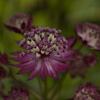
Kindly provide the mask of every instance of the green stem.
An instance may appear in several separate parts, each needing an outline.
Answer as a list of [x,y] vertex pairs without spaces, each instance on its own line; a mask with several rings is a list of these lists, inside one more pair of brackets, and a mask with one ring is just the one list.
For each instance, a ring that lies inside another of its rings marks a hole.
[[47,89],[47,79],[45,79],[44,82],[44,94],[45,100],[48,100]]
[[37,77],[40,88],[42,96],[44,92],[44,90],[43,83],[40,78],[39,75]]
[[58,84],[54,90],[49,100],[53,100],[53,99],[56,94],[56,92],[57,94],[64,80],[67,73],[67,70],[63,75],[59,82],[58,83]]

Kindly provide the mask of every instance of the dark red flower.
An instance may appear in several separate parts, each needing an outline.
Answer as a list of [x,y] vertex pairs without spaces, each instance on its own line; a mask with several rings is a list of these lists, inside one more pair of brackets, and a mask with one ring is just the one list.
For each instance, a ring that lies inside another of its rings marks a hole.
[[4,100],[29,100],[29,94],[27,90],[19,89],[13,87],[9,93],[8,96],[4,96],[4,98],[3,96]]
[[91,83],[87,83],[84,87],[81,85],[78,90],[78,91],[75,92],[74,100],[100,100],[99,91],[98,93],[97,87],[94,87]]
[[72,63],[73,69],[70,69],[69,72],[72,78],[75,78],[77,76],[81,76],[83,79],[85,77],[86,69],[87,71],[87,66],[85,62],[83,60],[83,54],[82,53],[78,53],[76,56],[78,59],[79,57],[79,60]]
[[8,62],[8,58],[6,54],[5,53],[3,54],[2,55],[0,51],[0,63],[1,63],[5,65],[6,65],[10,62]]
[[57,72],[64,72],[65,69],[69,69],[73,67],[64,63],[64,62],[68,61],[77,60],[77,58],[75,57],[71,57],[69,56],[73,54],[77,51],[75,50],[68,50],[67,42],[68,42],[66,38],[64,37],[58,36],[61,32],[61,30],[57,30],[54,28],[52,29],[48,27],[44,28],[40,27],[33,29],[27,33],[24,33],[24,37],[25,37],[22,41],[16,42],[20,45],[19,46],[23,47],[26,51],[11,53],[14,54],[16,57],[17,55],[17,58],[13,58],[11,59],[17,62],[20,62],[20,64],[16,64],[13,66],[17,67],[21,67],[22,68],[18,73],[18,74],[22,74],[26,73],[30,71],[32,71],[29,77],[29,79],[33,79],[36,75],[40,73],[40,76],[43,81],[47,75],[48,74],[52,77],[56,79],[58,78]]
[[96,55],[92,53],[87,54],[86,57],[85,55],[83,59],[85,63],[89,66],[95,66],[96,65],[98,61]]
[[2,67],[0,65],[0,80],[6,77],[6,70]]
[[83,53],[79,53],[75,56],[78,58],[79,58],[79,60],[72,63],[73,69],[69,70],[70,74],[73,78],[77,76],[80,76],[84,78],[85,77],[85,73],[86,73],[88,67],[96,65],[98,61],[95,54],[91,53],[90,53],[86,55],[81,54]]
[[23,34],[24,32],[30,28],[33,21],[33,18],[30,16],[23,13],[19,13],[14,15],[8,20],[8,21],[6,25],[6,28],[12,31]]
[[78,23],[75,27],[75,30],[77,35],[82,41],[82,42],[92,49],[99,50],[100,50],[100,26],[99,26],[95,24],[87,23],[82,24],[84,25],[78,25]]

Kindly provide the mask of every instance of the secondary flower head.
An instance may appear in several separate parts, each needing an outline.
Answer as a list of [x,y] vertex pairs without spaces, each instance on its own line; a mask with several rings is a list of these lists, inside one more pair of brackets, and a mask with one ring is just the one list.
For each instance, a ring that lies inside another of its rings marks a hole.
[[91,49],[100,50],[100,26],[99,26],[95,24],[88,23],[84,23],[82,26],[77,24],[75,27],[76,34],[77,34],[80,39],[81,39],[83,43],[90,47]]
[[6,29],[7,28],[12,31],[19,33],[23,33],[22,34],[28,29],[29,29],[33,21],[33,18],[30,16],[23,13],[20,13],[13,15],[8,21],[6,25]]
[[97,87],[94,87],[91,83],[87,83],[84,87],[82,86],[79,87],[78,91],[76,91],[74,98],[74,100],[100,100],[99,92],[97,91]]
[[93,66],[95,66],[96,65],[98,61],[96,55],[92,53],[91,53],[84,55],[82,53],[78,53],[76,56],[78,59],[79,57],[79,60],[74,62],[73,61],[72,67],[73,65],[73,69],[70,69],[69,71],[71,75],[73,78],[77,76],[80,76],[84,78],[85,77],[85,73],[86,73],[88,67]]
[[85,74],[88,66],[87,65],[84,61],[83,58],[83,54],[82,53],[78,53],[76,56],[78,59],[79,57],[79,60],[72,63],[73,69],[70,69],[69,72],[72,78],[74,78],[78,76],[82,77],[83,79],[85,76]]
[[0,51],[0,63],[1,63],[5,65],[9,64],[8,63],[8,58],[6,54],[5,53],[3,54],[2,55]]
[[98,61],[96,55],[92,53],[87,54],[85,57],[84,55],[84,59],[83,57],[85,63],[90,66],[95,66],[96,65]]
[[3,96],[4,100],[29,100],[29,94],[27,90],[19,89],[17,89],[13,87],[9,93],[8,96],[4,96],[4,98]]
[[6,77],[6,72],[4,68],[0,66],[0,80]]
[[68,57],[73,54],[74,54],[76,50],[71,50],[67,51],[67,42],[68,42],[66,38],[59,36],[58,36],[61,32],[61,30],[57,30],[54,28],[52,29],[48,27],[44,28],[40,27],[37,28],[33,29],[27,33],[24,33],[24,37],[22,41],[17,41],[17,42],[21,48],[22,46],[26,51],[11,53],[19,57],[15,58],[12,58],[12,60],[19,62],[20,62],[20,64],[16,64],[13,66],[18,67],[19,67],[23,68],[18,72],[18,74],[22,74],[26,73],[30,71],[32,71],[29,77],[29,79],[31,79],[35,77],[36,75],[40,73],[40,76],[43,81],[48,74],[52,77],[56,79],[58,78],[58,76],[56,72],[64,72],[64,69],[69,69],[73,67],[64,63],[64,62],[72,60],[76,60],[76,58],[74,57]]

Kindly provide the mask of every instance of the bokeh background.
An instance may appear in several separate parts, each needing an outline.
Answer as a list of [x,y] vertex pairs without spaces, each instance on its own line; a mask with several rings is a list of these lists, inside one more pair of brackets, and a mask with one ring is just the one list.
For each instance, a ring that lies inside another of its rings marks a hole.
[[[32,25],[37,26],[47,27],[48,26],[52,28],[60,29],[62,30],[62,34],[66,37],[71,36],[71,35],[75,36],[74,27],[75,24],[78,23],[83,24],[81,23],[87,22],[91,22],[100,25],[100,0],[0,0],[0,50],[2,53],[6,52],[9,58],[13,56],[10,55],[10,51],[11,52],[22,50],[15,42],[17,40],[21,40],[22,38],[22,36],[20,34],[14,33],[8,30],[4,27],[4,25],[11,16],[17,13],[25,13],[31,15],[32,15],[34,20]],[[85,72],[85,76],[86,76],[84,79],[79,76],[73,79],[71,77],[69,73],[67,74],[65,79],[61,88],[61,92],[60,90],[59,95],[60,97],[56,99],[59,100],[64,100],[68,98],[72,98],[74,95],[75,90],[77,90],[80,84],[86,84],[87,82],[91,82],[100,89],[100,61],[96,66],[90,67],[88,69],[86,74]],[[34,89],[39,92],[40,92],[39,84],[37,78],[37,77],[32,80],[28,81],[25,81],[28,79],[29,73],[23,75],[19,75],[15,74],[19,71],[19,68],[16,68],[12,66],[13,71],[13,75],[19,80],[20,80],[26,84],[33,89]],[[2,80],[3,81],[5,85],[4,94],[6,94],[7,95],[9,91],[10,91],[12,86],[16,86],[16,85],[12,80],[12,79],[8,77]],[[97,54],[98,60],[100,60],[100,52],[94,51],[89,49],[88,47],[84,46],[81,51],[82,52],[85,54],[92,52],[96,54]],[[53,84],[59,82],[58,80],[55,80],[48,76],[47,75],[48,87],[48,88],[52,87]],[[81,45],[81,41],[79,39],[74,47],[76,50]],[[34,100],[31,97],[30,95],[30,100]],[[10,61],[9,59],[10,63],[12,63],[11,59]],[[4,100],[2,99],[0,99],[0,100]]]

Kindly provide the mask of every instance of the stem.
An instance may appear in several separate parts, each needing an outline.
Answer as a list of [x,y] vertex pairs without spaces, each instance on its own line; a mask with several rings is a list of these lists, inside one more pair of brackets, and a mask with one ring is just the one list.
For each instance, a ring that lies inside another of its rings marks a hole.
[[67,73],[67,70],[63,75],[59,82],[58,83],[58,84],[52,94],[52,95],[49,100],[53,100],[53,99],[56,94],[56,92],[57,94],[62,84]]
[[43,84],[39,76],[39,74],[37,77],[40,88],[42,96],[43,95],[44,89]]
[[48,98],[47,91],[47,79],[45,79],[44,84],[44,88],[45,86],[44,90],[44,94],[45,100],[49,100],[46,98]]
[[[68,71],[66,71],[63,75],[55,89],[52,94],[49,100],[53,100],[54,97],[59,90],[61,88],[59,88],[62,84]],[[76,52],[75,55],[79,52],[84,45],[83,43]],[[69,63],[72,64],[72,63],[73,62]]]

